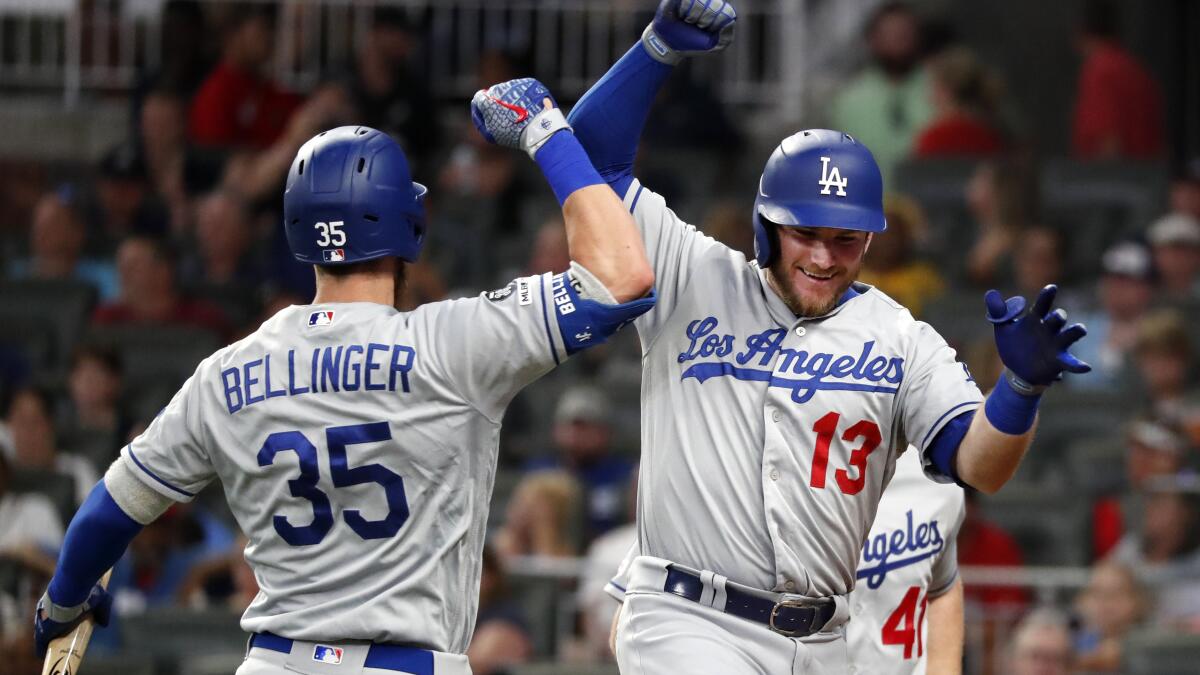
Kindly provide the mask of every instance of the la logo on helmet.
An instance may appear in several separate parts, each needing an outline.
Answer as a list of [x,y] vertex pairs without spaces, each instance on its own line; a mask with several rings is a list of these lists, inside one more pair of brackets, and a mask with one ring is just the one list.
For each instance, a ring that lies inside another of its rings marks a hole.
[[848,178],[843,178],[838,167],[833,166],[831,171],[830,164],[831,159],[824,156],[820,158],[822,163],[822,177],[817,183],[823,187],[820,194],[829,195],[832,187],[837,187],[836,195],[840,197],[847,196],[845,189],[848,184]]

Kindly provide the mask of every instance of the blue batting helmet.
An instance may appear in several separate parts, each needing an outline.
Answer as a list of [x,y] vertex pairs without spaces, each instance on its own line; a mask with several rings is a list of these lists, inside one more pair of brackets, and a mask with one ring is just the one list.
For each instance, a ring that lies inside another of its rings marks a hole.
[[774,254],[770,225],[801,227],[823,227],[878,232],[886,230],[882,207],[882,181],[880,171],[870,151],[846,133],[823,129],[813,129],[799,132],[783,140],[769,158],[762,174],[753,214],[756,259],[761,267],[769,265]]
[[413,262],[419,257],[425,230],[423,200],[427,190],[423,185],[413,182],[406,157],[399,145],[385,133],[363,126],[343,126],[318,134],[300,148],[290,168],[284,195],[284,220],[286,236],[294,257],[303,262],[321,265],[349,264],[390,256]]

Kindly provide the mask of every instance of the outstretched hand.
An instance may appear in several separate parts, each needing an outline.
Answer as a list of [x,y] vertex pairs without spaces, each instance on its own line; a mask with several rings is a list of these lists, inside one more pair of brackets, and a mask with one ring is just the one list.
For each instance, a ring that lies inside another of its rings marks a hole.
[[722,50],[732,41],[737,17],[736,12],[731,4],[725,0],[662,0],[653,20],[643,33],[642,41],[648,53],[657,60],[672,65],[678,63],[685,56]]
[[1086,373],[1092,368],[1069,352],[1069,347],[1087,334],[1085,326],[1079,322],[1066,327],[1066,312],[1061,309],[1051,310],[1057,291],[1057,286],[1049,285],[1042,289],[1027,313],[1025,299],[1018,295],[1005,300],[998,290],[989,290],[985,296],[989,321],[994,325],[995,340],[1002,363],[1020,381],[1013,381],[1014,386],[1029,394],[1037,393],[1062,377],[1063,372]]
[[556,132],[571,129],[548,89],[535,78],[520,78],[497,84],[487,89],[476,92],[471,102],[472,122],[488,142],[507,147],[522,149],[533,157],[539,148]]

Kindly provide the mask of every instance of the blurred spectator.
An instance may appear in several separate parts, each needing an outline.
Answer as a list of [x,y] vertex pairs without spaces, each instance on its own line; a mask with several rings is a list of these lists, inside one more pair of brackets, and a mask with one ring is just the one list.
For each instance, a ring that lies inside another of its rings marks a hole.
[[377,7],[373,19],[355,56],[355,68],[349,78],[348,87],[351,100],[358,111],[356,122],[387,132],[401,143],[414,166],[414,175],[419,175],[441,138],[437,105],[427,81],[409,64],[419,39],[419,33],[414,30],[401,7]]
[[16,451],[13,440],[4,425],[0,425],[0,558],[11,559],[46,576],[53,575],[55,559],[65,533],[60,517],[53,504],[47,497],[36,493],[18,494],[10,490],[13,467],[16,461]]
[[[959,564],[963,566],[997,566],[1020,567],[1024,565],[1022,552],[1015,539],[1000,526],[986,519],[979,506],[979,494],[971,489],[966,489],[965,515],[958,539]],[[965,600],[988,608],[1007,607],[1023,607],[1028,601],[1027,593],[1022,587],[973,585],[965,586]]]
[[75,490],[75,505],[81,504],[99,479],[98,470],[85,459],[58,450],[56,433],[53,424],[51,399],[46,393],[38,389],[27,387],[16,392],[9,404],[6,416],[6,422],[11,433],[15,450],[12,468],[58,473],[73,479]]
[[930,65],[932,103],[934,111],[934,120],[921,131],[915,142],[914,155],[918,157],[938,157],[951,156],[986,157],[1000,154],[1007,145],[998,125],[998,111],[1002,88],[998,76],[985,67],[970,50],[960,47],[950,49],[934,57]]
[[1113,552],[1109,559],[1139,572],[1157,589],[1153,613],[1154,621],[1159,624],[1186,624],[1194,628],[1200,624],[1200,480],[1192,473],[1158,477],[1149,481],[1142,495],[1141,516],[1136,530],[1127,534]]
[[1078,81],[1073,124],[1073,144],[1075,156],[1082,159],[1148,159],[1160,156],[1164,148],[1163,96],[1159,85],[1153,77],[1120,42],[1117,9],[1112,0],[1087,0],[1075,44],[1083,59]]
[[132,234],[157,236],[165,233],[169,226],[169,215],[155,196],[147,179],[146,167],[137,147],[131,143],[123,143],[110,150],[100,162],[96,185],[101,241],[97,242],[104,254],[111,254],[118,242]]
[[583,489],[583,494],[588,540],[614,527],[625,519],[624,493],[634,466],[628,458],[616,455],[612,446],[612,413],[610,401],[600,389],[587,385],[576,385],[562,393],[555,410],[552,433],[553,455],[542,457],[531,462],[529,468],[534,470],[551,469],[563,469],[570,473]]
[[1047,608],[1040,608],[1029,613],[1015,628],[1009,649],[1007,673],[1011,675],[1065,675],[1069,672],[1072,655],[1071,639],[1067,619],[1058,611]]
[[127,553],[114,567],[109,589],[114,595],[114,606],[120,614],[141,611],[148,607],[163,606],[174,604],[194,568],[225,556],[235,544],[236,536],[227,526],[194,503],[176,503],[159,518],[143,528],[131,543]]
[[969,280],[978,286],[990,287],[1007,285],[1013,250],[1024,229],[1032,223],[1037,196],[1034,176],[1024,162],[1010,159],[981,164],[967,185],[966,202],[977,227],[976,239],[967,254],[966,270]]
[[144,99],[140,111],[138,133],[141,155],[153,189],[166,205],[172,237],[181,238],[186,234],[190,220],[188,209],[188,190],[187,171],[189,160],[186,132],[187,128],[187,103],[181,96],[169,90],[162,89],[149,92]]
[[1115,562],[1102,562],[1093,568],[1088,584],[1076,599],[1077,610],[1083,622],[1075,638],[1075,669],[1090,672],[1119,672],[1121,665],[1122,641],[1146,618],[1149,608],[1147,595],[1130,568]]
[[102,457],[90,456],[99,469],[115,458],[122,441],[128,432],[129,422],[123,416],[119,405],[122,379],[122,365],[119,355],[109,348],[85,345],[77,349],[72,356],[67,382],[68,399],[60,412],[57,426],[61,431],[64,446],[70,448],[86,443],[90,447],[106,447],[108,451]]
[[1150,251],[1141,244],[1133,242],[1121,242],[1108,249],[1101,258],[1101,275],[1098,285],[1098,307],[1071,318],[1085,323],[1088,330],[1088,339],[1078,342],[1073,349],[1074,353],[1094,368],[1087,377],[1067,378],[1066,382],[1071,388],[1116,390],[1126,369],[1128,357],[1137,340],[1139,322],[1149,311],[1154,295],[1155,272]]
[[605,593],[605,587],[614,576],[627,554],[637,541],[637,527],[635,522],[637,475],[635,471],[631,476],[626,502],[626,524],[615,528],[595,539],[587,549],[578,594],[578,605],[581,609],[581,616],[583,639],[581,659],[590,662],[612,662],[614,658],[609,641],[614,614],[620,609],[620,604]]
[[1101,558],[1108,554],[1124,534],[1125,528],[1123,502],[1130,490],[1140,492],[1153,478],[1172,475],[1181,470],[1184,466],[1189,449],[1189,441],[1183,430],[1176,425],[1154,417],[1138,417],[1127,425],[1124,481],[1115,486],[1120,489],[1120,493],[1098,499],[1093,506],[1092,532],[1094,557]]
[[176,591],[176,599],[179,604],[190,607],[209,607],[217,603],[240,615],[258,595],[259,587],[252,569],[243,557],[247,542],[245,535],[238,535],[230,548],[222,555],[212,557],[197,563],[190,568],[186,577],[179,585]]
[[199,199],[195,208],[195,240],[191,255],[182,264],[181,275],[187,287],[230,290],[241,289],[251,295],[253,286],[263,279],[255,261],[250,255],[256,232],[249,206],[235,193],[219,190]]
[[45,193],[36,205],[29,234],[30,257],[25,260],[14,261],[8,267],[10,277],[17,279],[69,279],[87,282],[95,287],[102,299],[111,299],[117,295],[117,276],[113,264],[104,261],[83,258],[83,253],[87,237],[86,226],[78,210],[77,197],[73,188],[65,186],[54,192]]
[[577,533],[580,489],[574,478],[565,471],[552,470],[532,472],[518,484],[509,502],[504,523],[493,539],[496,552],[506,559],[519,556],[569,557],[576,554],[577,549],[572,540]]
[[158,52],[160,61],[157,70],[143,74],[140,90],[145,91],[164,88],[174,89],[187,97],[196,91],[212,68],[213,56],[211,30],[202,7],[203,3],[197,0],[166,0],[162,7],[160,34],[161,45]]
[[1171,183],[1169,203],[1171,212],[1187,214],[1200,220],[1200,157],[1196,157],[1188,161],[1182,174]]
[[1154,222],[1146,233],[1152,248],[1155,266],[1159,275],[1160,287],[1165,293],[1167,300],[1187,302],[1200,299],[1200,219],[1187,214],[1173,212],[1165,215]]
[[534,237],[532,247],[523,274],[540,274],[548,272],[558,274],[566,271],[569,267],[571,262],[565,227],[561,218],[553,217],[542,224],[538,229]]
[[526,663],[530,660],[533,652],[533,645],[526,620],[520,607],[512,599],[501,559],[491,547],[485,546],[483,553],[482,570],[479,591],[479,607],[474,634],[467,649],[467,656],[473,673],[477,675],[487,675],[503,673],[510,666]]
[[870,148],[881,170],[886,190],[891,186],[891,174],[895,164],[910,154],[916,134],[933,118],[927,75],[920,66],[922,51],[920,21],[907,3],[890,1],[883,3],[866,22],[865,35],[872,63],[842,89],[833,102],[831,117],[834,128],[850,134]]
[[1071,307],[1076,303],[1075,298],[1069,298],[1062,286],[1064,279],[1064,244],[1062,232],[1057,229],[1040,225],[1035,225],[1026,230],[1021,237],[1020,246],[1020,255],[1013,256],[1013,266],[1015,286],[1018,294],[1028,298],[1034,298],[1047,284],[1059,284],[1059,292],[1056,298],[1056,305]]
[[176,284],[174,254],[164,241],[146,237],[132,237],[123,242],[117,252],[117,264],[120,281],[120,292],[117,300],[98,307],[91,318],[98,325],[111,325],[131,323],[148,323],[197,327],[207,329],[220,336],[228,335],[229,327],[225,318],[219,309],[210,303],[189,299],[181,295]]
[[265,73],[274,49],[274,25],[273,6],[254,3],[238,3],[225,8],[221,32],[222,47],[220,62],[205,80],[193,99],[189,115],[189,138],[199,146],[266,148],[281,135],[292,113],[300,103],[300,98],[280,89]]
[[427,261],[422,260],[415,263],[404,265],[404,282],[399,291],[401,296],[395,306],[402,311],[410,311],[424,304],[445,299],[448,295],[448,288],[437,267]]
[[875,286],[908,308],[916,316],[920,317],[925,306],[944,292],[946,283],[935,267],[915,258],[913,250],[916,241],[922,238],[928,226],[918,203],[904,195],[892,194],[884,199],[884,213],[888,227],[886,231],[873,236],[869,252],[865,258],[861,281]]
[[749,260],[754,260],[754,241],[752,228],[748,226],[748,215],[751,211],[751,207],[740,202],[731,200],[721,200],[707,210],[707,214],[700,228],[705,234],[712,237],[732,249],[741,253]]
[[1189,338],[1187,325],[1182,315],[1170,309],[1156,311],[1144,317],[1139,324],[1137,338],[1134,349],[1135,365],[1150,411],[1155,414],[1181,419],[1186,411],[1186,400],[1196,384],[1193,349]]

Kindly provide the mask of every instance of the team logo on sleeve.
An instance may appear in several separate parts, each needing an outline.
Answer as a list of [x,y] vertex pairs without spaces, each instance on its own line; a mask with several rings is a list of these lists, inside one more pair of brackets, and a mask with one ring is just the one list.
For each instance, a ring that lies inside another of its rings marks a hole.
[[333,310],[322,310],[320,311],[312,312],[309,317],[308,324],[309,327],[327,326],[333,324],[334,314]]
[[345,256],[344,249],[338,248],[336,249],[327,249],[323,250],[323,261],[328,263],[335,262],[345,262]]
[[342,648],[323,645],[314,645],[313,661],[334,665],[341,664],[344,652]]
[[503,288],[494,290],[486,293],[485,296],[488,300],[495,302],[501,301],[507,298],[513,294],[516,288],[516,283],[511,283]]

